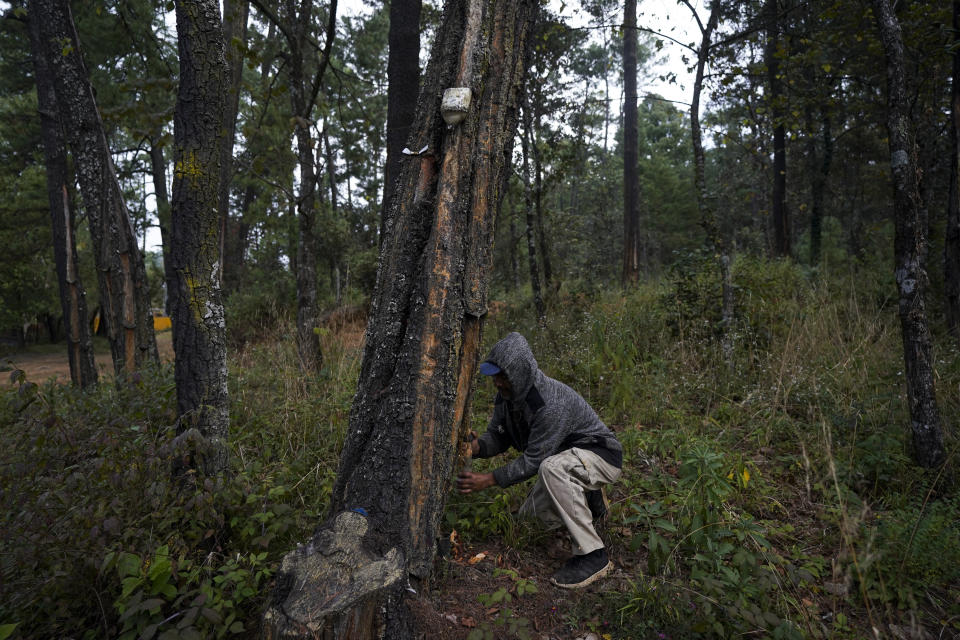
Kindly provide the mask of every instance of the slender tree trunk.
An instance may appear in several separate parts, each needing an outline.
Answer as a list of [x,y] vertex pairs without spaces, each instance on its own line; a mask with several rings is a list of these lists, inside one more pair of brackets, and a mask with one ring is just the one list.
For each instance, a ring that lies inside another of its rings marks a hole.
[[160,137],[159,133],[152,139],[150,151],[151,171],[157,209],[158,225],[161,235],[161,239],[166,293],[165,300],[165,314],[172,318],[174,314],[173,308],[177,286],[177,278],[173,259],[171,255],[172,236],[171,225],[171,207],[167,189],[166,171],[167,167],[162,147],[157,141]]
[[538,325],[542,328],[546,326],[546,313],[544,305],[538,266],[535,233],[535,208],[530,164],[531,146],[531,128],[532,118],[530,112],[530,101],[526,100],[523,106],[523,133],[521,138],[523,162],[523,175],[526,228],[525,232],[527,243],[530,278],[537,316]]
[[98,276],[101,304],[116,375],[132,372],[148,361],[157,361],[158,357],[143,261],[114,170],[102,123],[82,58],[69,4],[63,0],[34,0],[30,6],[39,22],[42,42],[51,65],[60,115],[74,159],[89,225]]
[[381,245],[384,230],[388,223],[389,202],[400,171],[401,152],[408,139],[416,108],[419,89],[419,74],[420,26],[421,0],[391,0],[390,7],[387,107],[386,161],[384,183],[384,194],[381,212]]
[[926,315],[925,296],[928,285],[928,278],[924,263],[927,241],[918,181],[916,142],[914,137],[904,65],[904,49],[901,28],[888,0],[871,0],[886,57],[888,90],[888,131],[894,194],[896,280],[899,294],[899,308],[905,360],[907,392],[910,411],[915,460],[922,467],[936,467],[943,462],[945,455],[941,425],[936,401],[930,335]]
[[823,108],[820,125],[823,148],[818,167],[815,138],[812,134],[812,118],[807,118],[811,124],[809,137],[810,141],[808,155],[811,161],[810,171],[811,179],[811,191],[812,201],[810,227],[810,263],[813,267],[819,265],[821,258],[823,206],[826,187],[832,163],[832,150],[833,145],[830,114]]
[[227,73],[218,0],[176,0],[176,10],[180,74],[174,122],[174,171],[172,217],[172,256],[177,279],[176,300],[173,319],[179,438],[191,443],[193,458],[185,463],[190,468],[200,468],[208,474],[220,473],[227,468],[229,417],[224,314],[220,288],[219,195]]
[[[487,309],[486,279],[492,256],[493,223],[509,171],[510,149],[515,129],[527,34],[537,6],[534,0],[449,0],[435,43],[415,121],[413,144],[426,153],[404,159],[380,260],[359,381],[332,499],[331,519],[308,544],[287,555],[281,568],[274,603],[265,616],[266,638],[412,638],[411,618],[403,602],[408,588],[423,593],[432,567],[441,516],[459,442],[469,430],[469,391],[479,355],[482,319]],[[470,87],[474,95],[465,120],[449,129],[440,119],[439,100],[445,88]],[[364,553],[355,551],[361,538],[366,542]]]
[[779,13],[778,0],[766,0],[765,11],[767,38],[765,60],[768,72],[768,83],[770,111],[774,126],[773,135],[773,169],[772,222],[774,229],[774,255],[787,258],[791,253],[791,223],[786,204],[786,166],[784,114],[782,82],[780,78],[780,67],[777,55],[780,44]]
[[[220,225],[220,255],[225,256],[227,252],[225,247],[229,214],[230,192],[233,175],[233,151],[236,134],[236,121],[238,112],[242,79],[244,52],[247,38],[249,7],[249,0],[223,0],[223,38],[225,49],[225,59],[229,76],[229,85],[226,89],[224,113],[224,136],[221,151],[218,193]],[[226,268],[222,268],[220,274],[222,282]],[[234,278],[233,274],[228,274],[226,278]]]
[[949,330],[954,339],[960,345],[960,186],[957,181],[960,177],[960,112],[960,0],[953,0],[953,25],[954,41],[952,49],[953,64],[952,69],[950,148],[950,182],[944,252],[944,273],[947,321]]
[[80,277],[75,239],[75,218],[72,200],[70,196],[65,146],[60,119],[57,112],[57,102],[53,79],[42,43],[37,16],[31,13],[29,20],[31,48],[37,87],[38,107],[41,123],[41,133],[46,170],[47,188],[50,207],[54,254],[57,272],[61,304],[68,344],[68,356],[72,383],[86,389],[96,384],[98,378],[89,326],[85,291]]
[[517,239],[516,218],[512,204],[508,204],[506,208],[509,212],[510,219],[509,232],[509,246],[511,270],[512,281],[515,291],[519,290],[521,285],[520,280],[519,264],[517,252]]
[[700,100],[706,63],[709,57],[712,35],[719,22],[720,2],[714,4],[706,26],[701,29],[702,38],[699,50],[690,111],[692,140],[694,156],[694,173],[697,201],[703,227],[717,259],[721,280],[722,303],[721,312],[721,346],[726,364],[731,370],[733,366],[733,339],[734,301],[730,254],[719,228],[714,209],[709,200],[706,187],[705,162],[699,113]]
[[636,0],[626,0],[624,7],[624,41],[623,45],[624,99],[623,183],[624,193],[624,241],[622,279],[625,284],[635,283],[639,280],[640,268],[640,228],[639,215],[638,134],[637,55]]
[[534,124],[531,141],[532,147],[532,156],[534,163],[534,189],[536,224],[540,254],[543,267],[543,281],[549,292],[552,287],[553,277],[549,246],[546,239],[545,230],[543,200],[543,169],[539,149],[538,133],[541,129],[540,114],[533,106]]
[[324,50],[320,55],[318,65],[311,83],[307,78],[309,33],[312,22],[312,0],[304,0],[298,4],[295,0],[286,0],[283,4],[284,21],[280,19],[262,0],[250,0],[283,33],[288,45],[288,73],[292,115],[295,131],[299,172],[299,187],[296,198],[296,207],[298,222],[295,268],[297,287],[297,341],[300,366],[303,371],[319,371],[323,360],[316,329],[317,257],[315,230],[317,175],[311,130],[312,113],[330,57],[335,31],[337,0],[330,0]]

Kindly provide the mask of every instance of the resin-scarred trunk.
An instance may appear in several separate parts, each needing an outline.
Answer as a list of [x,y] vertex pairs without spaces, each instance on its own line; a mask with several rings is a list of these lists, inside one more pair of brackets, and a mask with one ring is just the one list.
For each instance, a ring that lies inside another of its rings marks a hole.
[[[368,328],[362,367],[332,500],[331,520],[304,546],[286,557],[273,603],[265,618],[266,638],[408,638],[414,633],[403,600],[409,589],[420,593],[431,573],[441,517],[460,440],[469,426],[469,390],[479,355],[482,320],[487,310],[487,275],[492,257],[493,222],[503,194],[515,132],[527,37],[536,10],[535,0],[452,0],[447,3],[424,82],[410,141],[415,155],[405,155],[390,208]],[[445,88],[468,87],[473,95],[465,120],[450,127],[441,119],[440,104]],[[350,580],[335,569],[337,559],[356,557],[356,540],[367,555]],[[324,605],[338,599],[335,609]]]
[[103,126],[83,61],[69,4],[63,0],[35,0],[30,6],[40,25],[42,43],[52,70],[59,112],[75,162],[75,167],[88,221],[98,277],[100,300],[116,374],[132,372],[146,362],[158,360],[144,264],[115,173]]

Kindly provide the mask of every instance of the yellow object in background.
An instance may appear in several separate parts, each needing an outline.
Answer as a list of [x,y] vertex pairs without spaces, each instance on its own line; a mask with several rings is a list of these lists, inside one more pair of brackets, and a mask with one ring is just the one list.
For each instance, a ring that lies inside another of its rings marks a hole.
[[158,309],[153,309],[153,322],[155,331],[162,331],[172,329],[172,322],[170,317],[165,315],[163,311]]

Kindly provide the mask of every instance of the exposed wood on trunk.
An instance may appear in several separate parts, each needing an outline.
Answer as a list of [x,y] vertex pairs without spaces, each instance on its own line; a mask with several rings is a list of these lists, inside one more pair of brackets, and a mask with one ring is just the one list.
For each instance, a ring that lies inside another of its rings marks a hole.
[[930,333],[927,320],[925,296],[929,283],[924,261],[927,243],[917,165],[917,154],[904,65],[904,47],[900,25],[888,0],[871,0],[887,62],[888,119],[887,123],[894,193],[895,243],[895,274],[899,297],[899,311],[904,351],[907,393],[910,412],[914,460],[923,467],[936,467],[945,459],[942,428],[936,402]]
[[[373,578],[367,588],[379,604],[353,637],[410,638],[409,616],[399,598],[408,579],[412,588],[422,590],[432,567],[441,516],[457,451],[455,443],[467,434],[469,409],[468,389],[479,357],[481,325],[487,304],[486,276],[492,259],[493,222],[503,194],[515,128],[526,41],[536,4],[533,0],[450,0],[447,4],[419,101],[412,140],[425,154],[405,157],[383,244],[360,377],[332,500],[331,514],[357,507],[365,509],[377,539],[391,541],[371,562],[388,562],[393,548],[401,555],[404,578],[384,588],[385,581]],[[287,565],[280,579],[296,586],[279,595],[266,620],[267,637],[347,637],[335,625],[351,612],[352,603],[329,615],[316,609],[307,617],[291,616],[286,604],[308,591],[321,599],[333,582],[303,581],[310,574],[307,558]],[[444,88],[470,87],[474,94],[466,120],[450,129],[442,122],[438,108]],[[327,536],[333,527],[326,525],[313,540]]]
[[30,5],[39,22],[42,42],[52,69],[59,112],[73,156],[89,225],[98,277],[102,315],[110,343],[114,369],[117,374],[132,372],[148,361],[156,361],[158,357],[143,260],[114,170],[102,123],[83,61],[69,4],[58,0],[37,0]]
[[202,468],[207,474],[223,472],[227,467],[229,416],[224,312],[220,287],[220,220],[218,208],[223,117],[227,73],[218,0],[177,0],[176,7],[180,77],[174,121],[174,170],[172,216],[172,255],[177,282],[173,319],[179,438],[190,444],[192,457],[185,466]]
[[28,20],[32,55],[35,73],[48,194],[50,209],[54,252],[62,311],[65,325],[70,373],[73,384],[86,388],[96,384],[98,377],[95,363],[86,302],[86,293],[79,274],[75,237],[75,218],[72,200],[70,196],[65,144],[60,119],[57,112],[57,102],[53,78],[42,43],[37,15],[31,13]]
[[640,189],[638,171],[638,100],[637,77],[637,35],[636,16],[637,4],[636,0],[626,0],[624,7],[623,51],[624,97],[623,115],[624,121],[623,162],[623,183],[624,195],[623,206],[624,226],[622,279],[625,284],[635,283],[639,280],[640,268]]

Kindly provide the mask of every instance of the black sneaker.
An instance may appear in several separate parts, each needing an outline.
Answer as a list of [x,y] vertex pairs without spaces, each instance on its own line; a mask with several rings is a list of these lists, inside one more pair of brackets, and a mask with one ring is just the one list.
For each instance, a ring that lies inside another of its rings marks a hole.
[[605,549],[601,548],[587,554],[574,556],[567,561],[561,569],[557,571],[551,579],[552,583],[558,587],[572,589],[585,587],[607,574],[612,567]]
[[596,490],[588,490],[586,493],[586,500],[594,522],[601,521],[606,518],[608,511],[608,503],[603,488]]

